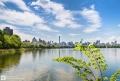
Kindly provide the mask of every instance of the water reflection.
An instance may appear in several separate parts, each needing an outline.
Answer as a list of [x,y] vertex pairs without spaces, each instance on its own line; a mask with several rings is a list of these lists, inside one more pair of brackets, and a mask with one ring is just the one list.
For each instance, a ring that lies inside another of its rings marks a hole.
[[35,49],[33,50],[32,51],[32,55],[34,62],[37,56],[37,51],[39,50]]
[[[87,57],[79,51],[75,51],[72,49],[68,49],[69,48],[65,49],[48,49],[36,50],[38,49],[24,51],[22,55],[17,53],[17,54],[12,55],[0,56],[0,70],[2,67],[1,74],[2,74],[10,76],[15,76],[15,75],[22,78],[25,78],[24,81],[82,81],[80,77],[77,77],[73,74],[75,74],[76,70],[69,65],[64,63],[59,63],[52,60],[55,58],[56,58],[64,56],[73,56],[73,57],[78,59],[82,59],[86,61],[87,61]],[[102,51],[109,65],[109,67],[107,73],[104,73],[104,76],[109,76],[114,73],[116,69],[120,68],[119,61],[120,61],[120,57],[119,52],[120,54],[120,49],[103,49],[100,51]],[[6,70],[11,70],[10,72],[6,73],[5,70],[7,67],[8,69]],[[97,75],[99,75],[99,72],[93,71]],[[116,58],[118,60],[113,60]],[[13,81],[17,81],[15,80],[10,80]],[[111,58],[114,57],[114,59]],[[15,67],[16,65],[18,67]],[[12,68],[13,68],[12,71],[11,68]],[[13,65],[14,67],[12,67]]]
[[117,56],[117,48],[114,49],[115,53],[116,58]]
[[21,52],[17,52],[17,53],[8,54],[4,55],[0,55],[0,73],[4,72],[3,71],[3,70],[7,69],[6,70],[10,68],[18,65],[20,61],[21,57]]
[[59,50],[59,58],[60,56],[60,48]]

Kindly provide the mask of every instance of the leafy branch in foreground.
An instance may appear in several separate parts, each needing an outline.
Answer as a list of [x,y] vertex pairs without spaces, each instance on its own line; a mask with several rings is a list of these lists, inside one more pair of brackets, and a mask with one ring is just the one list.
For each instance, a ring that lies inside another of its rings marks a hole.
[[[103,77],[102,72],[107,70],[106,69],[106,67],[109,65],[107,65],[105,60],[104,57],[100,51],[100,49],[96,48],[95,47],[93,44],[88,45],[90,46],[85,46],[81,44],[77,44],[74,49],[75,50],[80,50],[84,54],[91,60],[88,62],[78,59],[76,59],[72,57],[67,57],[55,58],[54,61],[60,62],[64,62],[71,65],[71,66],[77,70],[76,75],[76,76],[80,76],[84,81],[103,81],[110,80],[106,77]],[[111,76],[110,81],[116,81],[117,79],[117,75],[120,74],[120,70],[118,70]],[[96,77],[91,68],[92,66],[95,70],[99,70],[100,72],[100,76]],[[88,75],[92,76],[94,79],[90,79],[87,77]]]

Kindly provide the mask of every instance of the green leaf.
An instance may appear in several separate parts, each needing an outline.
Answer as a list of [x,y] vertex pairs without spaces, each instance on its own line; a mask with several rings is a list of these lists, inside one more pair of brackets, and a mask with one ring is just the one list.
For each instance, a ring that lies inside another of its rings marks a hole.
[[104,77],[103,80],[108,80],[108,78],[106,77]]

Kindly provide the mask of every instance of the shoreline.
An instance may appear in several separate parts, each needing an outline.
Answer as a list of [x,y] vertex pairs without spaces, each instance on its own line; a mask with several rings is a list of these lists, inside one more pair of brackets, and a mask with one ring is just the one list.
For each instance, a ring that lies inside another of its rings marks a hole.
[[0,54],[9,53],[15,53],[17,51],[23,51],[24,49],[25,48],[20,48],[18,49],[0,49]]

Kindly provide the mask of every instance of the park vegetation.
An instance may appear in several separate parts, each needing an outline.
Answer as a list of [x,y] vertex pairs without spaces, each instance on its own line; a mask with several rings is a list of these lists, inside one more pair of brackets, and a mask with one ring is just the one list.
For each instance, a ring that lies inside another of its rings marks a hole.
[[19,36],[15,34],[10,36],[7,32],[0,30],[0,49],[8,49],[17,48],[21,48],[22,43],[20,37]]
[[[60,62],[64,62],[71,65],[71,66],[77,70],[76,75],[77,76],[81,77],[84,81],[114,81],[118,80],[117,78],[117,74],[118,75],[120,74],[120,70],[117,70],[113,75],[112,74],[110,78],[106,77],[103,76],[103,72],[107,71],[106,70],[107,65],[108,66],[105,59],[104,58],[104,57],[100,51],[100,49],[95,47],[95,45],[93,44],[88,45],[90,46],[86,46],[81,44],[77,44],[74,49],[74,50],[78,50],[82,52],[91,60],[88,62],[85,61],[80,59],[76,59],[72,57],[65,57],[55,58],[54,61]],[[93,70],[97,70],[100,74],[101,75],[96,76]],[[91,76],[91,78],[88,78],[88,76]]]
[[22,50],[21,45],[22,47],[22,43],[21,40],[19,36],[15,34],[13,35],[9,35],[7,32],[0,30],[0,53],[13,53],[17,50],[21,51]]
[[33,44],[29,42],[23,42],[22,45],[22,47],[27,49],[28,48],[37,49],[41,48],[39,49],[50,48],[59,48],[60,46],[59,45],[51,44]]

